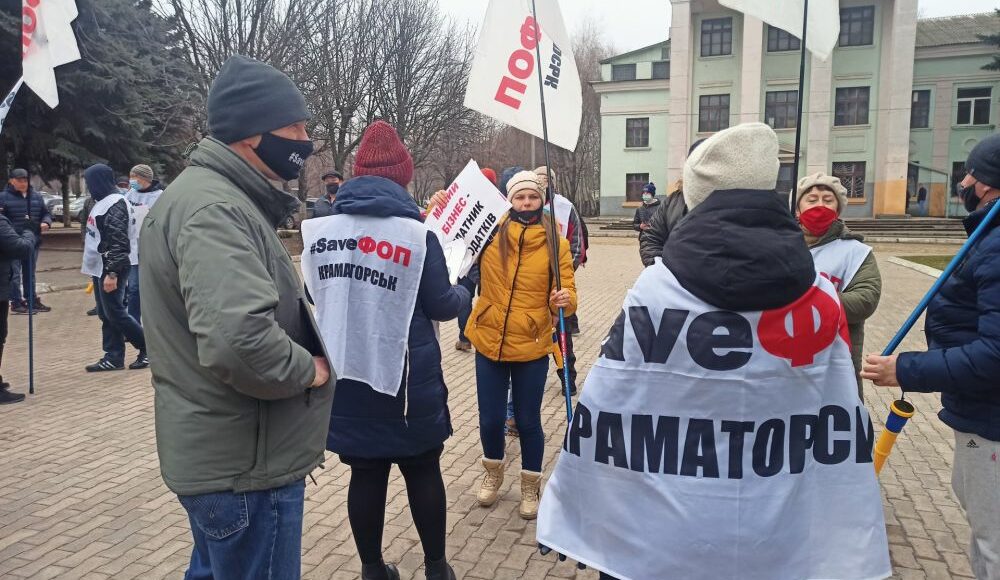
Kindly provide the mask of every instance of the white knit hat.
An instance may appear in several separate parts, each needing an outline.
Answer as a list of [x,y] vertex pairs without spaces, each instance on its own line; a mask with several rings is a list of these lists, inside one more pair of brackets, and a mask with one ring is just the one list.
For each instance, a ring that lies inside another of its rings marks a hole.
[[535,173],[531,171],[521,171],[513,176],[508,182],[507,187],[507,200],[511,201],[515,193],[522,190],[531,189],[541,194],[543,203],[546,201],[546,194],[543,190],[539,182]]
[[686,161],[683,172],[683,195],[690,211],[703,202],[715,191],[738,189],[759,190],[775,190],[779,172],[779,147],[777,134],[765,123],[746,123],[716,133],[693,151]]

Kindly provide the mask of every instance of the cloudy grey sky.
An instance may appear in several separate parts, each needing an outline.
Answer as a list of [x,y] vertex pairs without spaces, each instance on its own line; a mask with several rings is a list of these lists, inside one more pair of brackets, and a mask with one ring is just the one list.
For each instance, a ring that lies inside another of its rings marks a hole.
[[[605,26],[608,38],[617,52],[623,52],[664,40],[668,34],[670,11],[669,0],[559,0],[571,33],[590,19]],[[918,0],[922,17],[932,17],[990,11],[995,7],[1000,7],[1000,0]],[[468,22],[478,27],[485,13],[489,0],[439,0],[444,12],[463,22]]]

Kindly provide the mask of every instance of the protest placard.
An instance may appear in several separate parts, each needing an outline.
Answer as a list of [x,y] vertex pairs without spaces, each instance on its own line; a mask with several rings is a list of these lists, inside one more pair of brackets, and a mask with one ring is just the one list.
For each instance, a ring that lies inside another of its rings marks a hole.
[[511,205],[497,189],[482,173],[477,163],[472,159],[448,189],[446,202],[431,209],[425,223],[429,229],[437,234],[443,246],[452,283],[466,275],[475,263],[490,237]]

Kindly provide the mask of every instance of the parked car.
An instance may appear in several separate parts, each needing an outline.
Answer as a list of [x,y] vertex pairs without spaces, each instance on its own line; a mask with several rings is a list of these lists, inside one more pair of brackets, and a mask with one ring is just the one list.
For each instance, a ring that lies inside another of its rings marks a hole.
[[57,205],[61,205],[62,199],[61,195],[54,194],[46,192],[39,192],[44,201],[47,208],[51,214]]
[[[298,229],[301,223],[300,214],[296,213],[287,218],[285,222],[281,224],[281,229],[291,230],[294,229]],[[308,198],[305,203],[305,220],[314,217],[315,205],[317,198]]]
[[[85,204],[89,196],[73,199],[69,206],[69,213],[71,220],[78,220]],[[53,218],[59,220],[63,219],[64,212],[62,204],[57,204],[52,211]]]

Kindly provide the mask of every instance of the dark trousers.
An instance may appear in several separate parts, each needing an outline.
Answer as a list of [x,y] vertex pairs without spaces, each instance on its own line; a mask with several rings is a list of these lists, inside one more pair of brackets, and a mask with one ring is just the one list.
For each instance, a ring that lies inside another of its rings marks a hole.
[[360,558],[363,564],[374,565],[381,561],[387,492],[390,470],[393,463],[397,463],[405,481],[411,514],[423,547],[426,562],[434,562],[445,558],[447,510],[447,497],[440,466],[440,458],[443,446],[415,457],[405,458],[366,459],[341,456],[341,460],[352,468],[348,494],[348,516]]
[[31,259],[19,260],[11,261],[12,273],[10,288],[10,300],[12,303],[19,304],[26,301],[30,293],[30,285],[37,282],[35,275],[40,247],[36,245],[34,249],[34,253]]
[[504,424],[506,419],[508,384],[510,389],[521,448],[523,470],[541,472],[544,448],[544,435],[540,416],[544,387],[547,377],[549,361],[547,356],[531,362],[495,362],[477,352],[476,359],[477,392],[480,420],[480,434],[485,458],[499,460],[504,458],[505,442]]
[[253,492],[235,493],[230,491],[177,497],[188,514],[194,543],[190,564],[184,580],[239,580],[253,578],[268,578],[278,580],[293,580],[301,577],[301,545],[304,503],[304,482],[300,481],[283,487]]
[[128,277],[127,286],[127,310],[131,317],[141,324],[141,306],[139,288],[139,266],[132,266]]
[[97,305],[98,315],[102,323],[102,344],[106,359],[116,365],[121,366],[124,362],[126,340],[143,354],[146,348],[142,326],[128,312],[124,303],[124,297],[127,290],[128,271],[119,274],[117,289],[110,293],[104,292],[102,278],[93,278],[95,292],[98,296]]
[[[2,366],[2,361],[4,348],[8,334],[9,327],[8,326],[8,320],[10,303],[6,301],[0,301],[0,366]],[[0,376],[0,382],[3,381],[2,376]]]
[[[457,320],[458,326],[458,340],[462,342],[468,342],[464,332],[467,323],[472,311],[472,299],[466,304],[464,304],[458,314]],[[466,277],[459,280],[458,284],[466,288],[470,292],[470,296],[475,297],[476,289],[476,284]]]

